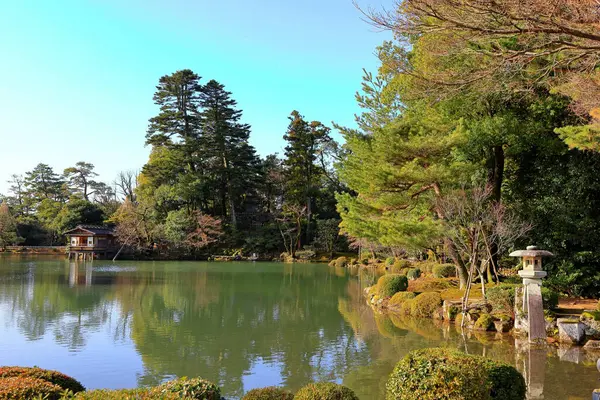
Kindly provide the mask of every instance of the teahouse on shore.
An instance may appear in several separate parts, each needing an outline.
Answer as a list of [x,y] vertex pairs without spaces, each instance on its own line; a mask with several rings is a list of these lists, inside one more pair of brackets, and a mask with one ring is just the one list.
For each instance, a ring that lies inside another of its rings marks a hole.
[[64,233],[68,239],[67,249],[68,259],[73,259],[92,260],[98,258],[106,259],[114,255],[117,250],[117,244],[114,231],[111,227],[87,225],[78,225],[77,227]]

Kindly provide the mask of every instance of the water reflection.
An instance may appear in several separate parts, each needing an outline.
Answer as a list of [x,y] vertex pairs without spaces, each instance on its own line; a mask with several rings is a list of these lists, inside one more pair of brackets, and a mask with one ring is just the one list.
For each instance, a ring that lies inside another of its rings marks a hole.
[[[237,398],[253,387],[278,384],[294,390],[313,380],[329,380],[341,382],[353,388],[361,399],[384,399],[386,379],[398,360],[413,349],[432,346],[453,347],[472,354],[480,354],[515,364],[526,376],[531,399],[587,398],[596,384],[596,372],[584,353],[576,357],[579,364],[565,361],[573,358],[564,352],[562,362],[556,349],[532,351],[519,347],[509,336],[462,332],[455,327],[436,321],[377,315],[365,304],[362,292],[373,277],[355,271],[318,265],[170,263],[70,263],[63,260],[29,260],[0,258],[0,322],[0,352],[15,364],[34,363],[71,372],[91,387],[152,385],[174,376],[202,376],[220,384],[229,398]],[[45,343],[34,355],[21,355],[38,342]],[[569,385],[564,384],[563,376],[571,376]]]

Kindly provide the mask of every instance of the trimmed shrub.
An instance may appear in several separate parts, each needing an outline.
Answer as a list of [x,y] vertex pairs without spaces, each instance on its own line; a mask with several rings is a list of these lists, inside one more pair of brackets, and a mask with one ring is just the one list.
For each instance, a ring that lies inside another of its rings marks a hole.
[[456,267],[452,264],[438,264],[440,265],[435,265],[432,270],[432,272],[435,278],[443,278],[456,277]]
[[422,293],[415,297],[411,305],[411,315],[417,317],[432,317],[434,312],[442,305],[442,300],[440,294],[436,292],[425,292],[427,293]]
[[385,261],[385,265],[388,266],[392,266],[394,264],[395,260],[395,258],[393,257],[387,257]]
[[494,325],[494,320],[492,316],[490,314],[484,313],[485,314],[481,314],[477,320],[474,325],[474,328],[478,330],[485,331],[491,330]]
[[412,292],[399,292],[395,294],[394,294],[389,301],[388,306],[392,308],[399,308],[405,301],[413,299],[416,297],[416,294]]
[[411,265],[410,261],[406,260],[402,259],[404,260],[396,260],[393,265],[391,270],[395,273],[407,274],[405,273],[407,272],[402,273],[402,271],[407,270],[409,269]]
[[316,383],[310,384],[300,389],[296,394],[294,398],[296,400],[359,400],[355,393],[350,389],[344,386],[333,383],[320,382],[322,383]]
[[440,264],[437,263],[432,261],[422,261],[420,262],[414,263],[413,266],[416,267],[420,268],[421,270],[425,272],[430,273],[432,272],[434,267]]
[[544,309],[553,310],[551,309],[556,309],[558,307],[559,299],[559,293],[547,287],[542,286],[541,291],[543,302]]
[[296,258],[303,260],[308,260],[312,259],[316,257],[316,252],[313,250],[300,250],[295,253]]
[[64,390],[69,390],[75,393],[80,392],[85,390],[82,384],[73,378],[57,371],[43,369],[36,367],[22,367],[7,366],[3,367],[0,367],[0,378],[19,377],[28,377],[40,379],[58,386]]
[[348,259],[346,257],[342,256],[343,257],[338,257],[335,261],[335,266],[338,267],[346,267],[348,263]]
[[163,395],[176,394],[181,398],[189,399],[212,400],[221,400],[220,388],[211,382],[200,378],[188,378],[184,377],[174,380],[168,381],[152,389],[150,394],[162,396]]
[[60,400],[72,399],[75,400],[154,400],[158,399],[165,400],[178,400],[183,399],[177,393],[165,394],[159,396],[152,393],[150,389],[139,388],[137,389],[125,389],[113,390],[103,389],[81,392],[78,393],[72,397],[65,397]]
[[410,299],[408,299],[403,302],[400,304],[399,313],[402,315],[411,315],[412,311],[412,305],[414,302],[414,298]]
[[514,368],[508,365],[497,363],[484,357],[467,355],[454,350],[437,348],[430,348],[411,352],[396,365],[386,385],[388,400],[429,400],[450,399],[473,400],[524,400],[526,391],[525,382],[520,373]]
[[[446,289],[440,292],[440,294],[442,298],[442,300],[453,300],[455,301],[460,300],[464,297],[465,291],[457,288],[454,288],[450,289]],[[470,295],[470,299],[474,298],[479,293],[476,291],[471,290]]]
[[46,400],[55,400],[59,399],[64,391],[64,389],[57,385],[42,379],[26,376],[13,376],[11,377],[0,378],[0,399],[3,400],[27,400],[35,398],[42,398]]
[[410,290],[416,292],[420,292],[441,291],[452,287],[451,282],[445,279],[424,278],[415,281],[411,281]]
[[406,275],[409,280],[414,280],[418,279],[421,275],[421,270],[418,268],[410,268]]
[[514,312],[515,296],[515,285],[511,284],[500,284],[489,288],[486,293],[488,302],[492,305],[492,312],[506,313],[511,314]]
[[294,395],[290,392],[278,387],[271,386],[269,387],[253,389],[246,393],[242,398],[242,400],[294,400]]
[[397,274],[389,274],[380,277],[377,283],[377,291],[379,296],[383,298],[387,298],[392,297],[395,293],[405,291],[408,286],[408,280],[406,276]]

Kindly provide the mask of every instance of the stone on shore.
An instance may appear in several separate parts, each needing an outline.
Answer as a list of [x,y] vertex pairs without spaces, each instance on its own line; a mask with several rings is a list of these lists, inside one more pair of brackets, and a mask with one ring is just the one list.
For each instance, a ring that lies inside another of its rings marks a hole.
[[580,344],[582,343],[585,337],[585,325],[578,320],[566,318],[560,318],[557,320],[557,324],[559,332],[559,340],[561,343]]
[[600,340],[589,340],[583,347],[585,350],[600,351]]

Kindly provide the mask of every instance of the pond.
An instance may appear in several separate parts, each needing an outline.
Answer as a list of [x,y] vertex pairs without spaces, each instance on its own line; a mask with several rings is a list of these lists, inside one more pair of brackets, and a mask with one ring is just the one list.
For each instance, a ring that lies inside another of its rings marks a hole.
[[178,376],[200,376],[219,384],[228,399],[238,399],[251,388],[278,385],[294,390],[312,381],[334,381],[351,387],[361,399],[384,399],[385,382],[395,363],[412,349],[444,345],[506,361],[520,368],[530,382],[531,397],[549,400],[588,399],[599,382],[594,357],[577,349],[529,350],[522,348],[508,335],[479,334],[460,335],[453,326],[436,325],[430,320],[405,320],[375,315],[365,302],[361,292],[369,276],[356,277],[348,270],[317,265],[266,263],[242,263],[98,261],[77,264],[63,259],[0,256],[0,365],[38,366],[61,371],[78,378],[87,388],[129,388],[153,384]]

